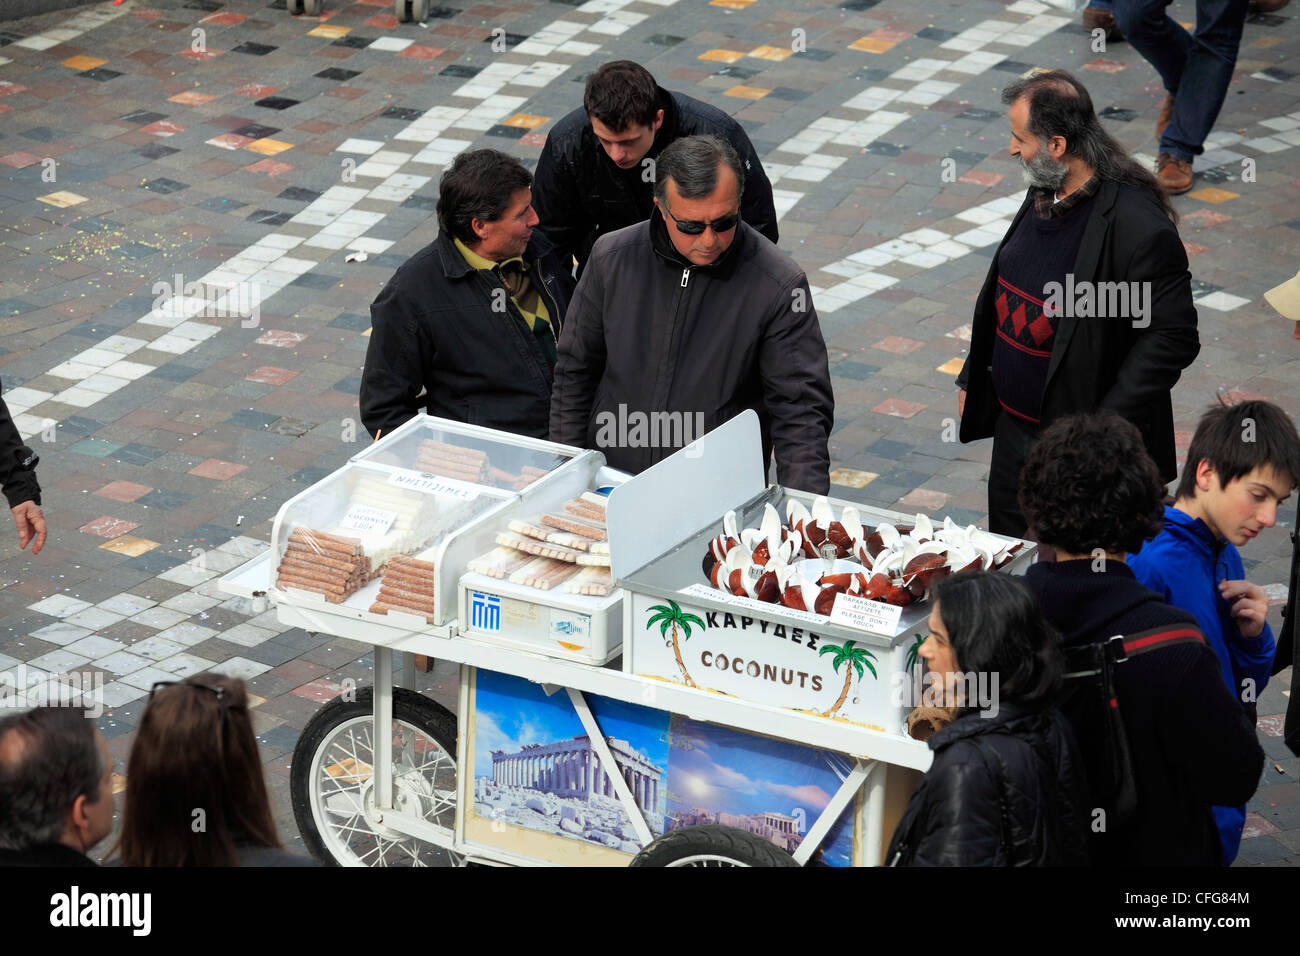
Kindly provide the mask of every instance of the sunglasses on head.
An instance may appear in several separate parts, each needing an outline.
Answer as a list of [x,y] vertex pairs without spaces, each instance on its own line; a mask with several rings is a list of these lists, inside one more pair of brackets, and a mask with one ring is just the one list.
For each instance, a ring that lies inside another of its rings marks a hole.
[[[727,232],[735,228],[741,217],[737,212],[709,222],[704,221],[682,220],[672,219],[677,229],[687,235],[700,235],[709,227],[716,234]],[[671,217],[671,213],[664,203],[664,211]]]

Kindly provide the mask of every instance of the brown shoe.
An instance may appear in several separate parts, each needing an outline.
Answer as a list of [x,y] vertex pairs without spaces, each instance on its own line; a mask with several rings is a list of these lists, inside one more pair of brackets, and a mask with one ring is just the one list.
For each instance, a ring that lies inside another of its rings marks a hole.
[[1160,153],[1157,159],[1157,180],[1167,193],[1171,195],[1179,195],[1189,191],[1193,183],[1192,162],[1179,159],[1167,153]]
[[1156,129],[1156,135],[1158,142],[1171,122],[1175,103],[1175,97],[1169,93],[1166,97],[1157,120]]
[[1251,15],[1272,13],[1285,7],[1289,2],[1289,0],[1251,0],[1247,11]]
[[1087,6],[1082,12],[1082,22],[1084,29],[1090,33],[1094,30],[1099,28],[1105,30],[1106,40],[1110,42],[1122,42],[1124,38],[1117,24],[1111,11]]

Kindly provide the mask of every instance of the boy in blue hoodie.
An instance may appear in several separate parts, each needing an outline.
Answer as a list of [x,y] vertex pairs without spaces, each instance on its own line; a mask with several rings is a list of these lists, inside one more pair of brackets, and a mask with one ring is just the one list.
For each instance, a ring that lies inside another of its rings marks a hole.
[[[1165,596],[1166,601],[1193,614],[1220,661],[1224,680],[1254,720],[1254,704],[1269,678],[1276,643],[1267,622],[1268,597],[1261,587],[1246,580],[1238,548],[1275,523],[1279,506],[1300,483],[1300,439],[1290,418],[1278,407],[1265,401],[1251,401],[1210,407],[1197,426],[1173,505],[1165,507],[1165,523],[1162,532],[1128,560],[1140,583]],[[1226,866],[1236,858],[1244,826],[1245,805],[1214,808]]]

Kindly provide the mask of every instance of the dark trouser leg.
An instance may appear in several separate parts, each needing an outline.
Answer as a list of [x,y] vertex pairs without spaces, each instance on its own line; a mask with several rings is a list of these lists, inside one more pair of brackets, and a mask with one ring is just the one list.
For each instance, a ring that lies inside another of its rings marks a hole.
[[1166,90],[1177,95],[1171,123],[1162,136],[1159,151],[1187,161],[1204,151],[1203,145],[1218,116],[1230,84],[1250,0],[1198,0],[1196,34],[1192,36],[1165,13],[1166,0],[1117,0],[1115,14],[1121,29],[1129,40],[1159,73]]
[[1000,415],[995,428],[993,452],[991,460],[988,486],[989,508],[989,530],[995,533],[1020,538],[1026,537],[1027,523],[1018,504],[1017,496],[1020,470],[1036,437],[1036,426],[1018,419],[1004,411]]
[[1114,15],[1118,25],[1131,44],[1158,72],[1167,91],[1172,94],[1177,93],[1193,42],[1192,38],[1182,26],[1167,15],[1166,10],[1172,0],[1115,0]]

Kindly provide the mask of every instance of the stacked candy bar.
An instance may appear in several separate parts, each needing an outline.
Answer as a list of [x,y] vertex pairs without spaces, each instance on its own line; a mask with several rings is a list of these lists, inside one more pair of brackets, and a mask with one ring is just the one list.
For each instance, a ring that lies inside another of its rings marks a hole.
[[476,484],[493,485],[492,470],[486,452],[427,439],[419,445],[415,467],[419,471]]
[[472,572],[503,579],[532,560],[532,556],[515,548],[502,546],[484,554],[468,562],[467,567]]
[[553,558],[537,557],[510,575],[509,580],[513,583],[521,584],[543,590],[549,590],[578,572],[579,568],[576,564]]
[[527,487],[535,481],[549,473],[546,469],[539,468],[532,466],[526,466],[521,469],[521,473],[517,475],[495,467],[491,469],[492,476],[495,481],[496,487],[507,488],[518,491]]
[[369,609],[373,613],[386,614],[390,611],[398,611],[423,617],[431,625],[435,620],[435,590],[434,563],[402,555],[392,557],[388,562],[376,600]]
[[370,559],[362,553],[361,540],[298,527],[291,533],[285,553],[277,572],[277,588],[291,587],[322,594],[329,603],[341,603],[371,579]]

